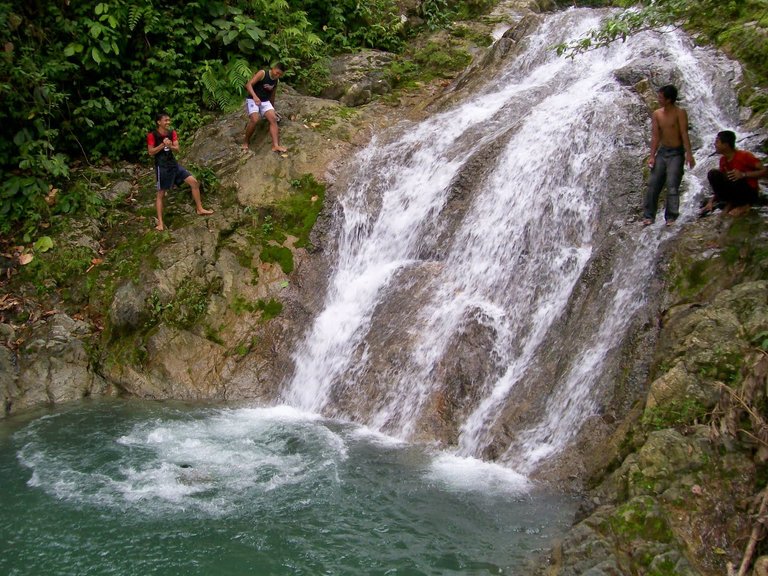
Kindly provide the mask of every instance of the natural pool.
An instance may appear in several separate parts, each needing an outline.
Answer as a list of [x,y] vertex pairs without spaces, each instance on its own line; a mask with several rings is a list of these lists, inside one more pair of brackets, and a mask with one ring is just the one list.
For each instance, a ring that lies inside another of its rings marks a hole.
[[208,575],[375,575],[524,574],[525,559],[545,548],[570,522],[576,504],[566,497],[543,493],[510,469],[397,441],[349,423],[332,421],[283,406],[268,408],[205,407],[130,401],[93,401],[29,418],[0,421],[0,575]]

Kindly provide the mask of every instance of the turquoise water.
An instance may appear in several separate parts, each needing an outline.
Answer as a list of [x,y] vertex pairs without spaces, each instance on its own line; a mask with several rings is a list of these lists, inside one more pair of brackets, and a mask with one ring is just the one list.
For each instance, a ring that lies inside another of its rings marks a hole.
[[53,575],[375,575],[524,574],[524,559],[547,547],[572,519],[574,503],[566,498],[541,493],[524,478],[505,468],[396,441],[348,423],[331,421],[289,408],[206,408],[122,401],[85,403],[24,421],[12,420],[0,424],[0,575]]

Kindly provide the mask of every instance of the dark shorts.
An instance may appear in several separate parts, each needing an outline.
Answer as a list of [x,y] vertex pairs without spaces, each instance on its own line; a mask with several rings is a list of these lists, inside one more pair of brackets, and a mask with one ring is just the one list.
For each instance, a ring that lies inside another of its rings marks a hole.
[[172,166],[156,166],[156,174],[157,190],[170,190],[174,185],[179,186],[192,174],[182,166],[177,164]]

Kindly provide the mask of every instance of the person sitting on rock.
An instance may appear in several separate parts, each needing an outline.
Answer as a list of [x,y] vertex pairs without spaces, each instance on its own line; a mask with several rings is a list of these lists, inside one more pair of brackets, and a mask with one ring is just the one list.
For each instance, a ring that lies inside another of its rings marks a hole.
[[714,143],[715,151],[720,154],[719,169],[713,169],[708,172],[708,178],[713,194],[699,214],[705,216],[712,212],[715,208],[722,206],[725,213],[732,216],[738,216],[746,213],[753,204],[757,203],[759,196],[759,184],[758,179],[768,175],[768,168],[764,167],[761,161],[750,152],[736,149],[736,136],[734,132],[725,130],[718,133]]
[[279,116],[274,108],[275,96],[280,77],[284,74],[284,66],[278,63],[273,65],[269,70],[262,69],[255,73],[245,86],[247,92],[246,103],[246,109],[249,120],[246,128],[244,140],[242,147],[244,151],[248,150],[252,135],[260,118],[265,118],[269,124],[269,130],[272,142],[272,152],[282,153],[288,150],[279,144]]

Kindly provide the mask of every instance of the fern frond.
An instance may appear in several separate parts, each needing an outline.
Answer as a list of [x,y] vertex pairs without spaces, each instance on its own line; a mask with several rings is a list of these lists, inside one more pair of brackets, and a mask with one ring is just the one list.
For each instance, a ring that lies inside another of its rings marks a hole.
[[229,85],[233,88],[240,90],[243,86],[253,75],[253,73],[247,61],[241,58],[236,58],[230,60],[226,68],[226,75]]
[[131,5],[129,8],[128,18],[128,22],[129,30],[133,31],[136,27],[138,23],[141,19],[144,13],[144,7],[135,5]]

